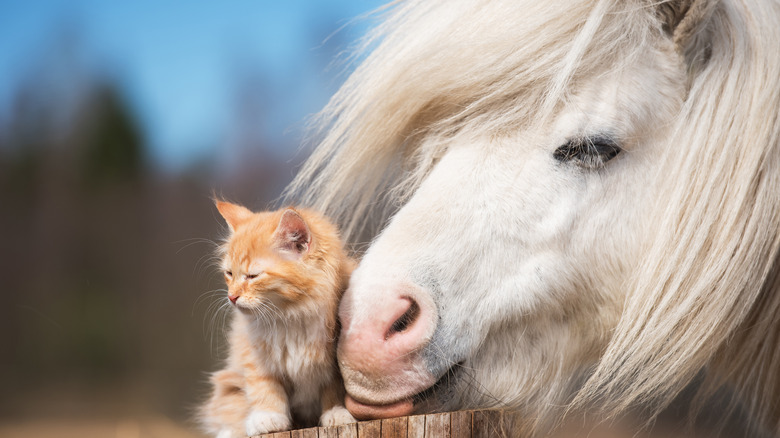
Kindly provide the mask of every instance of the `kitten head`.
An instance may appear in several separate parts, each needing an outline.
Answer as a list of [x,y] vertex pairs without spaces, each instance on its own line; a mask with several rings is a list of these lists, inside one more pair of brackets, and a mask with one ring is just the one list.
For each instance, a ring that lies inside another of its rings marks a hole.
[[322,216],[307,210],[288,208],[270,212],[253,212],[242,206],[217,200],[216,207],[229,226],[231,234],[227,242],[222,248],[223,257],[222,268],[228,288],[228,298],[233,305],[244,313],[257,315],[266,319],[283,316],[306,309],[313,310],[329,304],[335,306],[345,285],[345,272],[348,261],[336,229]]

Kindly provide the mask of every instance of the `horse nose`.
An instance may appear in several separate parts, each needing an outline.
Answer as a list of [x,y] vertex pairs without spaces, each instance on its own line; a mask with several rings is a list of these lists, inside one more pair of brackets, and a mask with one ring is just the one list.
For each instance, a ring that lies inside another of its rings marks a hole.
[[344,327],[340,344],[343,361],[367,374],[375,373],[382,374],[387,371],[384,367],[390,366],[424,345],[427,341],[426,336],[428,322],[426,318],[428,312],[414,298],[406,296],[395,296],[388,299],[379,299],[377,304],[368,309],[354,309],[361,314],[343,318]]
[[414,298],[406,296],[396,296],[375,307],[375,313],[363,321],[362,327],[354,327],[358,333],[352,344],[357,348],[364,351],[386,352],[386,359],[390,360],[397,356],[404,355],[419,348],[426,340],[423,335],[426,323],[421,306]]
[[341,338],[339,342],[339,360],[347,374],[357,373],[365,378],[384,380],[387,376],[407,372],[413,357],[413,353],[422,349],[430,340],[435,324],[435,311],[431,301],[401,292],[391,293],[389,297],[379,297],[371,303],[367,302],[358,303],[345,301],[342,302],[341,316],[343,327]]
[[[393,320],[391,325],[386,328],[384,336],[386,341],[393,337],[401,337],[418,321],[420,314],[420,309],[419,304],[413,299],[408,297],[404,297],[396,302],[397,305],[390,310],[389,314],[398,315],[394,320],[392,315],[388,320]],[[382,331],[382,326],[378,328]]]
[[239,295],[228,295],[228,299],[229,299],[231,303],[236,304],[236,302],[239,297]]

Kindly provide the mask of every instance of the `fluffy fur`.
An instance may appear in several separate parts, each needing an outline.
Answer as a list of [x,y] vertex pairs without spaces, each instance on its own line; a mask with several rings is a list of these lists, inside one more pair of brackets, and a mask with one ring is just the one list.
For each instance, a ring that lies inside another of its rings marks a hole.
[[[289,190],[289,195],[338,219],[353,238],[375,238],[354,278],[341,310],[357,319],[373,317],[371,305],[399,279],[422,286],[435,302],[440,325],[415,358],[437,378],[456,362],[467,369],[449,393],[429,409],[487,406],[513,407],[528,413],[530,428],[537,431],[563,410],[595,410],[613,416],[639,406],[650,419],[696,381],[695,409],[718,392],[729,401],[726,411],[745,410],[751,435],[780,435],[780,119],[780,4],[773,0],[669,1],[625,0],[563,1],[414,0],[395,3],[365,47],[372,50],[320,115],[323,139]],[[552,153],[570,137],[605,132],[619,139],[623,153],[595,171],[553,162]],[[401,383],[394,390],[346,376],[346,384],[377,397],[409,397]]]
[[222,249],[222,267],[228,287],[227,298],[235,309],[229,340],[229,354],[225,368],[212,375],[213,394],[200,415],[208,432],[221,438],[249,436],[290,429],[294,424],[301,426],[341,424],[354,421],[343,405],[343,386],[335,360],[335,342],[337,334],[336,307],[355,263],[345,253],[337,230],[323,217],[312,211],[288,208],[272,212],[254,213],[241,206],[217,201],[218,209],[230,227],[231,236]]

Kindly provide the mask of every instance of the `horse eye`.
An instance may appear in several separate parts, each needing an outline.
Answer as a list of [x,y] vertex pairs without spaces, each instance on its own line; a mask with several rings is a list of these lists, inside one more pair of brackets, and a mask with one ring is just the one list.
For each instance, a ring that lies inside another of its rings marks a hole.
[[591,137],[575,138],[568,141],[553,152],[553,157],[560,162],[574,162],[579,165],[586,168],[596,168],[604,166],[607,162],[619,154],[622,150],[613,138],[602,136]]

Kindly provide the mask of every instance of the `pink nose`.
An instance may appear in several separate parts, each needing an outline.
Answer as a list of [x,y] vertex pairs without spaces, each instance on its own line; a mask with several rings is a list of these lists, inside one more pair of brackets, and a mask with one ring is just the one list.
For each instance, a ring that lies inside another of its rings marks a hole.
[[[397,378],[413,372],[418,368],[413,361],[419,360],[413,353],[421,349],[429,340],[434,327],[434,309],[426,303],[401,293],[395,293],[388,299],[384,297],[366,309],[356,308],[353,303],[342,303],[341,315],[343,327],[342,336],[339,343],[339,360],[344,369],[349,391],[354,398],[362,398],[358,386],[362,387],[365,378],[374,382],[370,385],[377,389],[385,386],[390,390]],[[387,400],[378,400],[375,393],[370,397],[372,402],[385,403],[394,401],[389,390]],[[350,376],[359,376],[358,380],[363,382],[351,381]]]
[[228,299],[229,299],[231,303],[235,304],[237,300],[240,297],[237,295],[228,295]]
[[380,315],[373,322],[376,324],[369,328],[374,330],[376,335],[382,335],[386,344],[389,341],[397,343],[401,342],[414,349],[415,343],[413,339],[406,339],[411,328],[418,320],[420,313],[420,308],[418,303],[411,298],[407,297],[400,297],[389,305],[383,308],[384,318]]

